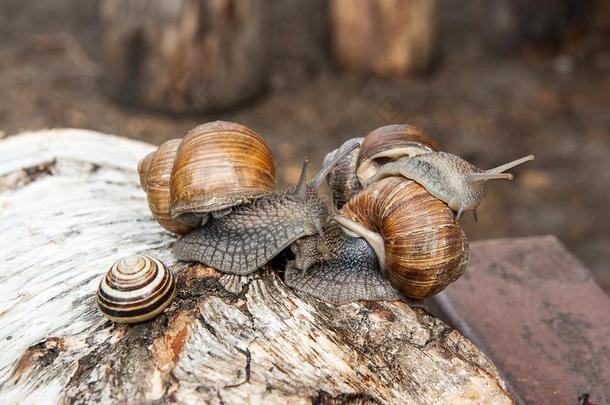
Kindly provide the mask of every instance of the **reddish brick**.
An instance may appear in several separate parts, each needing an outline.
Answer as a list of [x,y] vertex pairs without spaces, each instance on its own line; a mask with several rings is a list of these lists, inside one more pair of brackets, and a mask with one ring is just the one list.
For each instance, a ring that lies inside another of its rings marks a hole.
[[436,297],[432,304],[438,314],[468,337],[494,360],[509,384],[518,402],[537,404],[576,404],[581,393],[590,393],[591,404],[610,404],[610,299],[594,281],[589,271],[554,237],[537,237],[531,238],[484,241],[472,244],[471,263],[465,275]]

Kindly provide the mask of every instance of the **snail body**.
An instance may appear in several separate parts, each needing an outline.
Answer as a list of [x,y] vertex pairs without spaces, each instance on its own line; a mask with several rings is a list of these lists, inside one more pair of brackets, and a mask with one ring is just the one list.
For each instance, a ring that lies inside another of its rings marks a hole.
[[171,271],[160,260],[144,255],[135,255],[123,258],[115,262],[100,282],[97,293],[97,303],[102,314],[112,321],[119,323],[133,323],[142,322],[154,318],[164,310],[172,301],[175,295],[176,287],[175,279]]
[[347,148],[352,150],[345,155],[329,173],[327,177],[327,182],[331,191],[331,203],[340,209],[351,197],[359,192],[363,188],[355,173],[355,169],[357,165],[358,157],[362,143],[364,138],[359,138],[352,138],[343,143],[340,147],[327,154],[324,161],[326,162],[335,158],[337,154],[342,154]]
[[253,131],[237,123],[217,121],[201,125],[188,132],[184,139],[176,139],[165,142],[155,151],[143,158],[138,167],[142,189],[146,192],[149,206],[154,217],[165,229],[178,234],[185,234],[205,222],[210,215],[219,216],[225,215],[235,206],[261,195],[272,192],[275,188],[275,168],[270,150],[260,136]]
[[409,124],[395,124],[381,127],[372,131],[363,138],[352,138],[338,148],[327,155],[326,159],[331,159],[337,154],[357,143],[357,147],[343,158],[329,174],[327,181],[332,192],[333,204],[340,209],[351,197],[357,194],[368,181],[386,163],[395,161],[401,158],[432,152],[439,149],[439,144],[418,126]]
[[308,235],[323,234],[323,226],[329,215],[327,206],[318,193],[318,187],[331,169],[351,150],[347,149],[333,159],[326,162],[315,177],[307,182],[308,159],[305,160],[298,185],[282,192],[266,194],[234,208],[230,214],[219,218],[212,218],[204,225],[178,240],[174,245],[173,254],[180,260],[200,262],[225,273],[241,275],[251,274],[296,240]]
[[[353,255],[363,255],[356,250],[348,252],[349,259],[342,253],[317,254],[311,249],[303,248],[303,242],[295,247],[296,259],[292,269],[287,269],[286,278],[291,285],[298,289],[307,288],[308,284],[315,284],[319,278],[328,281],[330,275],[334,274],[334,289],[313,291],[314,295],[332,302],[340,302],[339,297],[345,293],[343,284],[340,280],[348,274],[350,278],[368,273],[367,280],[377,280],[374,284],[363,283],[358,296],[352,294],[353,299],[379,299],[382,290],[378,276],[382,274],[393,288],[409,298],[422,299],[437,293],[461,276],[466,268],[469,255],[468,243],[450,208],[443,202],[432,196],[420,185],[413,181],[400,177],[390,177],[368,185],[345,205],[339,214],[332,218],[347,234],[341,238],[365,240],[371,249],[365,255],[375,252],[376,262],[374,266],[361,257],[356,259]],[[306,276],[299,276],[296,269],[305,272]],[[370,278],[371,273],[379,274],[376,278]],[[331,268],[338,269],[333,273],[327,272]],[[343,242],[353,247],[355,242]]]
[[[291,287],[309,294],[330,303],[337,305],[359,300],[393,300],[401,298],[401,294],[390,284],[382,272],[375,251],[364,238],[348,236],[337,223],[330,223],[325,226],[323,236],[313,235],[297,240],[291,247],[295,257],[295,261],[288,262],[285,272],[285,282]],[[322,242],[327,248],[323,253],[317,248]]]
[[463,211],[474,210],[476,215],[476,210],[485,194],[485,182],[494,179],[503,179],[512,180],[513,175],[504,171],[535,158],[532,154],[489,170],[481,170],[458,156],[443,152],[432,152],[404,158],[383,165],[367,182],[374,182],[389,176],[401,175],[406,178],[414,180],[423,186],[429,193],[443,201],[453,210],[457,212],[456,218],[459,219]]

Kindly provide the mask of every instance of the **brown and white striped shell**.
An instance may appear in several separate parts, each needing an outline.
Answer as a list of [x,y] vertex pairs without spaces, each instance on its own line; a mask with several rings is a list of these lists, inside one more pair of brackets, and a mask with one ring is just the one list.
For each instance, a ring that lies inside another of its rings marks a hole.
[[99,284],[97,295],[98,306],[104,316],[114,322],[121,323],[136,323],[152,319],[162,312],[172,301],[175,295],[176,287],[175,279],[171,271],[162,262],[155,258],[143,255],[133,255],[121,259],[114,263]]

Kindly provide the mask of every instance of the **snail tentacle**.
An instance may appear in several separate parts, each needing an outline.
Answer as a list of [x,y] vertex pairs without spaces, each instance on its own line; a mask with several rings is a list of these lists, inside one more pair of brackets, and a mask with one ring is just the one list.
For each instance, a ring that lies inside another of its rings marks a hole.
[[518,165],[520,165],[528,161],[531,161],[535,159],[534,155],[531,155],[531,154],[526,156],[507,163],[491,169],[486,170],[487,173],[501,173],[505,171]]
[[303,162],[301,173],[297,184],[295,190],[295,194],[300,200],[304,202],[307,197],[307,191],[306,187],[307,181],[307,174],[309,166],[310,160],[306,157]]

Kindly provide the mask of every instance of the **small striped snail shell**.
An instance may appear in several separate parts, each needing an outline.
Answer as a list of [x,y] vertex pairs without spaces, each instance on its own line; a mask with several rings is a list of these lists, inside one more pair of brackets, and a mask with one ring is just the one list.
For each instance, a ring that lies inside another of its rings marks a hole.
[[[386,178],[368,185],[348,202],[333,220],[342,227],[347,236],[342,236],[339,242],[325,241],[330,251],[320,252],[313,248],[319,241],[299,241],[292,247],[296,257],[295,262],[286,269],[286,281],[291,286],[333,303],[340,303],[361,299],[390,299],[394,296],[378,275],[383,274],[391,286],[405,296],[416,299],[423,299],[439,292],[462,275],[466,268],[469,254],[468,242],[452,211],[445,203],[429,194],[422,186],[413,181],[398,176]],[[371,249],[362,249],[362,240],[367,242]],[[371,263],[369,255],[374,255],[377,260]],[[328,229],[324,234],[333,235]]]
[[413,156],[438,150],[440,145],[433,139],[418,125],[410,124],[394,124],[378,128],[368,134],[363,138],[353,138],[347,141],[337,149],[329,153],[325,159],[330,159],[338,153],[357,142],[360,146],[345,157],[329,174],[327,180],[332,193],[333,204],[340,209],[351,197],[358,193],[371,177],[375,175],[381,166],[407,156]]
[[237,123],[218,121],[201,125],[189,131],[182,140],[176,139],[166,142],[154,152],[144,157],[138,167],[142,187],[147,194],[148,203],[153,215],[162,226],[171,232],[184,235],[194,228],[206,222],[209,214],[218,217],[226,214],[235,206],[247,202],[252,198],[272,192],[275,188],[275,168],[270,150],[261,137],[253,131]]
[[136,323],[152,319],[162,312],[172,301],[175,295],[176,287],[175,279],[171,271],[158,259],[143,255],[133,255],[121,259],[114,263],[99,284],[97,295],[98,306],[104,316],[114,322],[121,323]]

